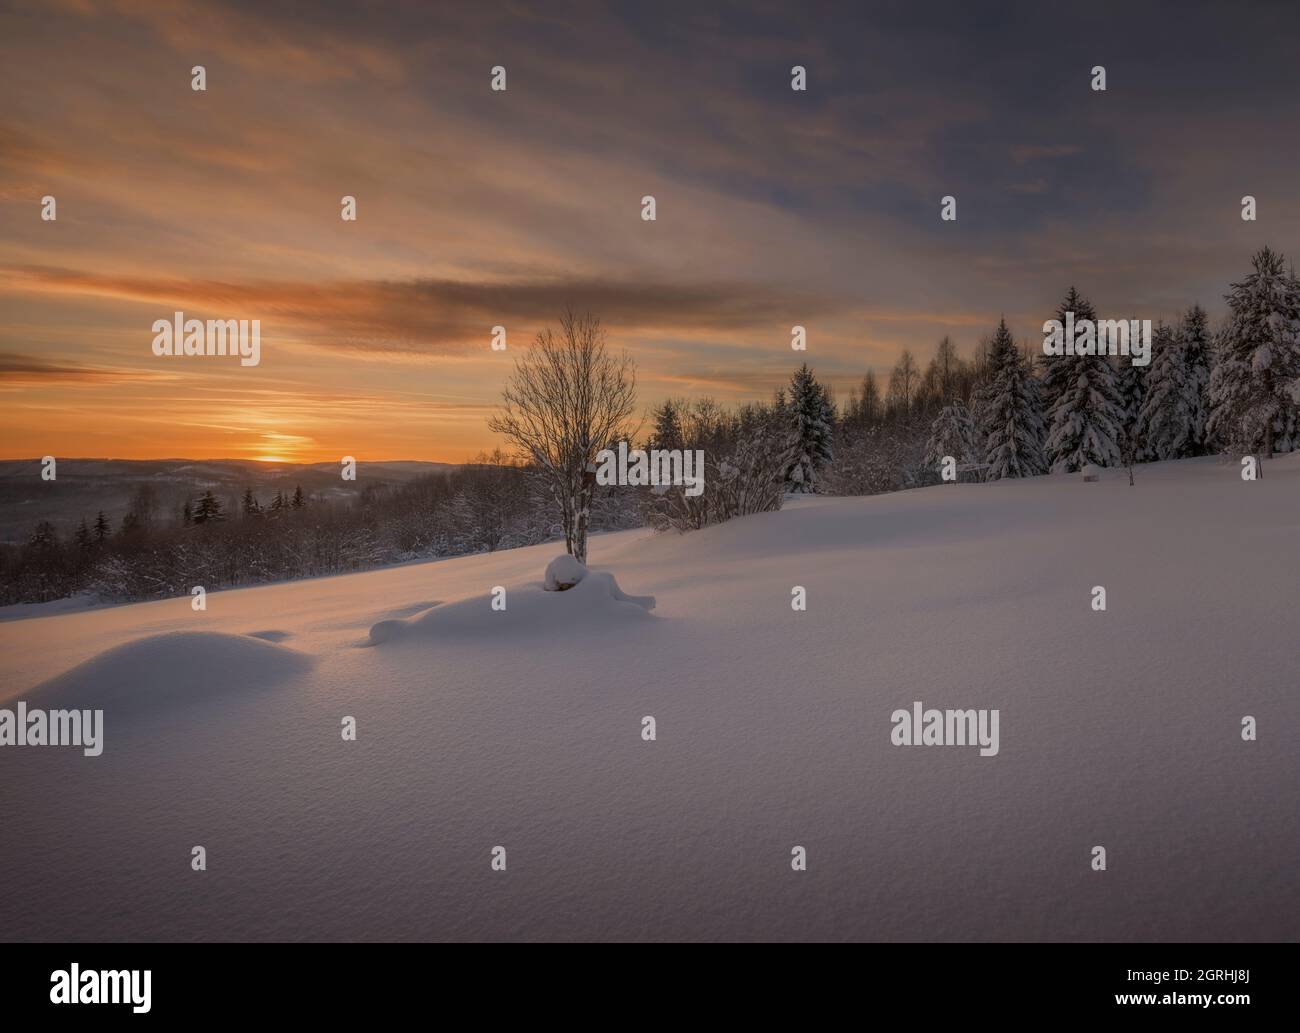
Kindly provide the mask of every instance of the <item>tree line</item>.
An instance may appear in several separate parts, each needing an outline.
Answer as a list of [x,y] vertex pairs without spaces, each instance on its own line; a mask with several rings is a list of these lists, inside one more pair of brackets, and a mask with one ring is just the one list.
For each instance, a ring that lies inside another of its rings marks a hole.
[[[667,399],[641,420],[636,417],[635,365],[627,354],[611,354],[599,318],[567,312],[518,358],[490,427],[510,446],[451,472],[427,475],[398,486],[361,485],[351,496],[328,499],[278,492],[264,503],[250,487],[230,512],[210,490],[185,502],[177,514],[162,514],[152,485],[140,484],[116,532],[102,511],[63,540],[49,521],[39,523],[24,546],[0,548],[0,603],[48,601],[79,592],[120,600],[185,595],[196,583],[211,588],[352,571],[391,563],[563,540],[567,551],[585,563],[589,533],[641,525],[687,531],[750,513],[777,510],[788,493],[872,494],[938,482],[943,457],[953,457],[963,480],[995,480],[1216,453],[1271,455],[1300,447],[1300,284],[1282,256],[1266,248],[1254,255],[1251,272],[1226,293],[1228,313],[1218,333],[1210,333],[1206,311],[1194,304],[1176,323],[1155,325],[1148,367],[1104,356],[1042,355],[1040,346],[1017,344],[1004,318],[966,359],[945,336],[923,370],[905,349],[883,387],[869,370],[841,404],[805,363],[769,400],[726,407],[709,398]],[[680,487],[599,487],[593,473],[600,450],[638,439],[648,448],[702,450],[706,490],[693,498]],[[1071,286],[1053,317],[1097,320],[1091,301]]]

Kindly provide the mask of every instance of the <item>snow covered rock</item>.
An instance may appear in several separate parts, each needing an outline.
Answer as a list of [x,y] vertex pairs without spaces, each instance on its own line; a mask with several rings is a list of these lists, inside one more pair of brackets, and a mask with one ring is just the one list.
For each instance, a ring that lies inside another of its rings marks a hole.
[[544,588],[548,591],[564,591],[579,583],[587,575],[587,568],[572,556],[568,554],[563,554],[554,558],[547,566],[545,573]]
[[1083,466],[1081,472],[1084,481],[1091,482],[1095,482],[1100,480],[1101,468],[1095,464],[1089,463]]

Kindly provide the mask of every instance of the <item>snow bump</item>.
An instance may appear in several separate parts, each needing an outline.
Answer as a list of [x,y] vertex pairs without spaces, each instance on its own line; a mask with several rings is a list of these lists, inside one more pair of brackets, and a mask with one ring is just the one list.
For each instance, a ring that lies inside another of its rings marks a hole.
[[591,571],[580,565],[580,580],[564,591],[547,590],[543,584],[533,583],[507,589],[505,610],[493,610],[489,594],[440,605],[410,620],[386,620],[373,625],[366,645],[377,645],[405,637],[431,635],[451,641],[487,635],[519,637],[534,635],[582,637],[623,624],[654,619],[649,613],[656,605],[654,596],[634,596],[623,593],[612,573]]
[[26,693],[29,704],[52,707],[109,708],[117,715],[136,709],[151,709],[166,703],[189,703],[197,697],[229,696],[273,686],[313,667],[313,659],[300,652],[253,636],[209,631],[164,633],[132,640],[99,654]]

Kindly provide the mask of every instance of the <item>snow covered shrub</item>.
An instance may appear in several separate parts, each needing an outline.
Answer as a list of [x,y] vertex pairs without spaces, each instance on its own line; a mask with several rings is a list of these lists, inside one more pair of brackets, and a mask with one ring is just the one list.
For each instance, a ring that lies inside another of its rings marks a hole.
[[544,579],[544,590],[549,591],[564,591],[581,582],[588,572],[587,568],[570,554],[565,553],[554,558],[547,566]]
[[834,462],[822,473],[821,486],[824,491],[838,495],[869,495],[898,490],[923,483],[926,477],[925,450],[927,435],[923,424],[912,426],[902,421],[865,427],[846,426],[841,429]]
[[980,470],[969,468],[982,466],[983,450],[978,441],[978,434],[973,420],[966,406],[959,400],[943,408],[932,424],[923,464],[932,469],[937,469],[947,456],[953,457],[959,470],[966,468],[968,472],[967,480],[981,480]]
[[715,453],[710,462],[706,457],[706,504],[711,522],[716,523],[740,516],[777,510],[781,506],[785,485],[784,473],[797,446],[779,422],[760,406],[742,408],[737,421],[736,435],[731,448],[722,455]]
[[711,399],[703,399],[691,404],[669,401],[655,414],[655,432],[649,447],[699,449],[705,457],[703,494],[691,497],[679,485],[642,493],[645,522],[658,529],[692,530],[747,514],[780,509],[788,470],[796,458],[796,444],[790,431],[789,414],[772,405],[748,404],[733,412],[723,412]]

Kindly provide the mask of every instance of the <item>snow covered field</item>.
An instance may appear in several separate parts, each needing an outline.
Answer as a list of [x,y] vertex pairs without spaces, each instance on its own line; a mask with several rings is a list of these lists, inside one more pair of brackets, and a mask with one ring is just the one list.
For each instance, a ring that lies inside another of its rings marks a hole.
[[[1300,454],[1269,462],[1263,481],[1243,483],[1235,466],[1210,459],[1138,467],[1136,488],[1116,469],[1090,485],[1075,476],[940,487],[860,499],[815,499],[685,536],[624,532],[592,539],[592,569],[611,571],[625,594],[656,597],[655,610],[614,598],[604,580],[556,594],[538,587],[555,545],[211,595],[202,614],[181,599],[0,623],[0,706],[104,708],[103,756],[68,748],[0,748],[0,914],[3,939],[747,938],[1209,940],[1300,938],[1300,659]],[[891,714],[921,700],[926,707],[998,708],[1001,748],[893,746]],[[1258,742],[1242,741],[1243,716],[1258,719]],[[192,846],[207,848],[207,871],[191,871]],[[791,610],[792,587],[807,588],[807,612]],[[1108,871],[1091,870],[1093,846],[1106,847]],[[807,848],[807,871],[791,870],[793,846]],[[1107,611],[1093,612],[1091,588],[1106,587]],[[495,845],[507,848],[507,871],[489,867]],[[341,739],[344,716],[357,718],[357,741]],[[656,718],[657,741],[642,741],[643,716]],[[508,589],[504,613],[489,606],[496,585]]]

